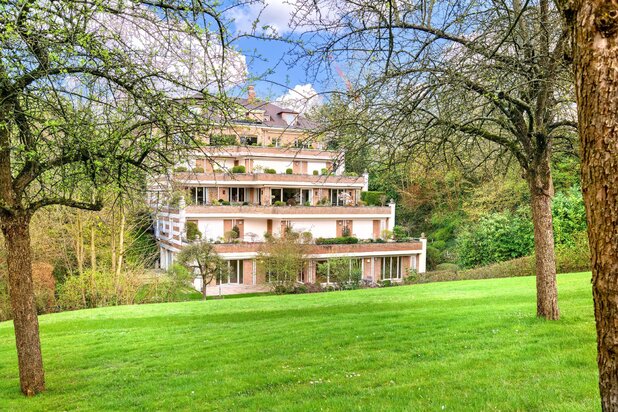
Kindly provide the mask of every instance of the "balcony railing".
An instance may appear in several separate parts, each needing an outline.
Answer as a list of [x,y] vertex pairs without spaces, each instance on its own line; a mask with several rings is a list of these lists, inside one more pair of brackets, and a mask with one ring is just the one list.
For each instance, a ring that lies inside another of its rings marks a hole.
[[213,214],[217,213],[226,214],[278,214],[282,215],[297,214],[331,214],[354,215],[372,215],[376,214],[383,215],[389,215],[392,209],[388,206],[287,206],[246,205],[245,205],[186,205],[186,213],[204,213]]
[[291,174],[249,173],[203,172],[176,172],[174,175],[175,180],[182,181],[220,182],[285,182],[317,184],[322,185],[335,184],[342,185],[340,184],[360,185],[364,184],[364,176],[358,176],[335,175]]

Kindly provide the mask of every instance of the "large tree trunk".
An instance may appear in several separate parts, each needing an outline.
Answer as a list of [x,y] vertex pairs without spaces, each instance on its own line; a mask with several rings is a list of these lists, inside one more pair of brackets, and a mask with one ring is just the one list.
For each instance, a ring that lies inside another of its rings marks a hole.
[[583,194],[587,212],[588,234],[591,250],[592,278],[597,338],[599,380],[602,408],[606,411],[618,411],[618,7],[614,2],[598,1],[579,1],[574,4],[571,26],[574,30],[574,43],[575,73],[582,161],[581,166]]
[[3,217],[1,224],[7,250],[9,289],[14,325],[18,359],[21,390],[26,396],[31,396],[45,390],[44,375],[39,335],[39,327],[33,287],[29,228],[30,217],[25,214],[15,216]]
[[550,167],[549,147],[533,163],[527,174],[527,179],[531,195],[531,204],[534,232],[534,237],[536,268],[537,310],[537,316],[552,320],[556,320],[560,317],[557,299],[556,274],[556,268],[554,246],[552,208],[553,186]]

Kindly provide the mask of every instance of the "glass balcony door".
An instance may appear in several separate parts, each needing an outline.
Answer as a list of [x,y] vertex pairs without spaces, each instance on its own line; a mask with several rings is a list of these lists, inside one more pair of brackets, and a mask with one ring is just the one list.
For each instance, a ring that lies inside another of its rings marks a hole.
[[241,203],[246,201],[247,197],[246,190],[248,189],[240,187],[232,187],[229,189],[230,193],[230,202],[237,202]]

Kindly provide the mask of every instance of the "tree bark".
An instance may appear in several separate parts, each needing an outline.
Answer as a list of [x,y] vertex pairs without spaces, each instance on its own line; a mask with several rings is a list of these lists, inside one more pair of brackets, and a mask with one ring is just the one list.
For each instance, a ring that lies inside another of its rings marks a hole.
[[12,309],[19,368],[21,391],[28,396],[32,396],[45,390],[44,374],[39,334],[39,327],[33,287],[29,227],[31,217],[27,214],[16,215],[3,217],[1,224],[7,250],[7,259],[10,297]]
[[95,231],[95,222],[92,222],[90,229],[90,263],[92,272],[95,273],[97,270],[96,247],[96,243],[95,242],[96,238]]
[[78,271],[79,275],[83,274],[85,256],[84,255],[83,223],[81,211],[77,210],[75,214],[76,219],[74,231],[75,230],[74,236],[75,252],[77,264]]
[[618,108],[618,7],[613,1],[575,1],[565,14],[573,31],[573,45],[582,161],[581,165],[582,187],[587,216],[589,242],[591,249],[592,283],[597,337],[599,380],[602,409],[606,411],[618,411]]
[[535,159],[527,173],[527,180],[531,196],[531,206],[534,231],[535,261],[537,298],[537,316],[556,321],[560,317],[557,299],[556,274],[556,267],[554,246],[552,208],[553,186],[550,167],[549,149],[540,152],[539,156]]

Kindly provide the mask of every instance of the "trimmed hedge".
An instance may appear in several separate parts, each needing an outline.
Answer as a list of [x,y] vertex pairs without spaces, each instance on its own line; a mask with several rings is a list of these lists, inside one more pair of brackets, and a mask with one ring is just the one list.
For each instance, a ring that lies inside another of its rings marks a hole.
[[275,169],[269,168],[265,168],[264,171],[264,173],[269,174],[275,174],[277,173]]
[[369,206],[381,206],[386,203],[386,196],[385,192],[379,191],[366,191],[361,193],[361,200],[365,202]]
[[341,236],[343,237],[327,238],[317,238],[314,242],[318,245],[324,245],[345,244],[355,244],[359,242],[358,238],[350,236]]
[[243,165],[236,165],[238,166],[233,166],[231,170],[232,173],[246,173],[246,167]]
[[[471,269],[461,270],[457,270],[453,267],[446,270],[439,270],[417,274],[415,281],[408,283],[425,283],[445,281],[498,278],[529,276],[535,276],[535,256],[528,256]],[[566,273],[590,271],[590,255],[587,248],[557,248],[556,253],[556,259],[557,273]]]

